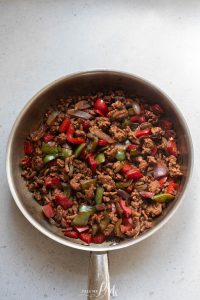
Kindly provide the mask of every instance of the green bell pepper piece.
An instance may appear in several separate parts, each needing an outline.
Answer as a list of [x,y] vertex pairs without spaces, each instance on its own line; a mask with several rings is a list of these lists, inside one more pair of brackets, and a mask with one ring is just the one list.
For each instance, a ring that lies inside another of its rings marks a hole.
[[59,150],[58,147],[52,146],[51,146],[48,144],[47,143],[43,143],[42,145],[42,149],[41,149],[44,154],[58,154]]
[[89,189],[91,185],[97,186],[96,185],[97,179],[89,179],[87,180],[81,181],[81,188],[84,190]]
[[91,212],[81,212],[79,213],[78,213],[72,222],[72,225],[81,226],[87,225],[89,218],[91,214]]
[[167,193],[163,193],[165,194],[158,194],[152,197],[152,201],[153,200],[157,202],[160,202],[161,203],[173,200],[175,197],[174,195]]
[[104,188],[102,187],[97,187],[95,196],[95,200],[96,204],[98,204],[102,203],[103,194],[104,192]]
[[104,163],[105,161],[105,155],[103,153],[100,153],[96,156],[95,160],[96,160],[98,164]]
[[90,206],[82,204],[79,208],[79,212],[91,212],[89,213],[94,214],[96,210],[97,209],[93,206]]
[[94,152],[95,151],[98,144],[98,139],[96,136],[92,141],[92,142],[88,144],[87,149],[89,152]]
[[58,154],[61,156],[65,158],[66,158],[72,155],[72,150],[67,148],[62,148],[60,153]]
[[71,195],[71,188],[68,184],[67,186],[64,186],[63,191],[64,189],[64,194],[68,197],[72,196]]
[[97,224],[93,224],[95,225],[92,225],[92,236],[94,237],[97,233],[99,230],[99,228]]
[[118,161],[122,161],[125,160],[126,156],[125,155],[125,151],[121,150],[118,150],[116,153],[115,157]]
[[87,143],[83,143],[79,145],[76,149],[74,153],[74,154],[77,159],[80,155],[83,149],[85,148],[86,144]]
[[127,188],[132,182],[133,181],[127,181],[125,182],[116,182],[116,187],[119,189]]
[[58,155],[54,154],[55,155],[51,154],[50,155],[46,155],[43,160],[45,164],[55,159]]

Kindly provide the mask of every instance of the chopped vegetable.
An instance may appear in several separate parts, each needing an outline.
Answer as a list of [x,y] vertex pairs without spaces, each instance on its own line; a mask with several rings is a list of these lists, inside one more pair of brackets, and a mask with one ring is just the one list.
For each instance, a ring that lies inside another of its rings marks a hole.
[[133,166],[126,164],[122,167],[122,170],[121,168],[122,173],[126,175],[127,179],[132,179],[137,180],[141,178],[142,176],[143,178],[143,176],[139,169]]
[[87,211],[89,212],[79,212],[73,220],[72,223],[72,225],[77,225],[82,226],[87,225],[89,218],[91,214],[91,212]]
[[59,114],[59,111],[53,111],[48,117],[47,122],[46,122],[48,126],[52,125],[52,124],[55,120]]
[[89,244],[92,242],[92,235],[89,233],[81,233],[79,236],[80,239],[86,243]]
[[72,200],[68,198],[65,194],[60,192],[61,193],[56,194],[55,197],[55,201],[57,205],[61,205],[64,209],[66,209],[72,206],[73,204]]
[[80,144],[85,143],[85,139],[83,138],[78,138],[80,137],[74,138],[73,135],[75,130],[73,125],[71,124],[70,124],[68,129],[66,135],[68,142],[72,143],[73,144]]
[[125,217],[129,218],[131,216],[132,212],[132,208],[127,206],[126,207],[126,202],[120,198],[119,203]]
[[174,195],[175,195],[178,187],[178,184],[173,181],[170,181],[168,187],[166,189],[166,193],[168,193]]
[[106,116],[108,112],[108,108],[106,104],[103,100],[104,99],[98,98],[100,99],[97,99],[94,105],[95,109],[103,115]]
[[118,161],[122,161],[125,160],[126,156],[125,153],[126,152],[122,150],[118,150],[116,153],[115,157]]
[[54,155],[59,153],[59,151],[58,147],[49,145],[48,143],[43,143],[42,146],[42,152],[45,154],[52,154]]
[[29,141],[25,141],[24,144],[24,153],[25,155],[29,155],[33,153],[34,149],[33,144]]
[[101,130],[100,129],[91,127],[90,130],[90,132],[96,136],[100,139],[102,139],[106,141],[110,144],[114,143],[115,141],[108,135]]
[[176,142],[172,139],[170,139],[167,143],[167,147],[166,145],[167,149],[167,152],[171,155],[177,156],[177,147]]
[[63,193],[69,198],[71,194],[71,189],[70,185],[67,185],[63,187]]
[[51,218],[54,217],[55,213],[53,208],[51,204],[47,204],[43,206],[42,205],[42,210],[44,214],[47,218]]
[[96,204],[98,204],[102,203],[103,194],[104,192],[104,188],[102,187],[97,187],[95,196],[95,200]]
[[92,229],[92,237],[93,237],[97,234],[99,230],[99,226],[97,224],[93,224]]
[[174,199],[175,197],[174,195],[166,193],[162,194],[158,194],[152,197],[152,201],[153,200],[157,202],[161,202],[159,203],[170,201]]
[[166,176],[168,172],[168,168],[164,165],[158,164],[154,167],[154,173],[153,171],[154,178],[157,178],[155,179],[160,178]]
[[93,237],[92,241],[94,242],[92,243],[99,244],[100,244],[104,242],[106,238],[104,234],[102,233],[101,233],[97,234],[97,235]]
[[98,146],[105,146],[109,145],[109,142],[105,140],[101,139],[99,139],[98,142]]
[[132,116],[130,119],[131,123],[132,122],[144,123],[145,122],[145,118],[142,116]]
[[100,164],[105,162],[105,155],[102,153],[101,153],[97,155],[96,157],[96,161],[99,165]]
[[118,193],[119,196],[126,200],[128,200],[130,198],[130,194],[129,194],[125,191],[121,189],[119,189],[117,193]]
[[65,118],[59,128],[59,130],[62,134],[63,133],[67,132],[68,129],[70,124],[71,123],[69,118]]
[[154,195],[154,193],[146,191],[142,191],[141,190],[140,195],[145,198],[150,198],[151,199]]
[[92,185],[96,186],[97,180],[96,178],[92,178],[94,179],[90,179],[81,181],[81,188],[84,190],[89,189]]
[[51,134],[47,134],[43,136],[43,139],[45,143],[47,143],[53,140],[55,136]]
[[47,188],[51,188],[56,187],[60,188],[61,186],[61,182],[59,177],[55,176],[56,177],[49,177],[51,176],[47,177],[44,179],[44,183]]
[[59,156],[61,156],[65,158],[66,158],[72,155],[72,150],[67,148],[62,148],[60,152],[59,151]]
[[43,160],[45,164],[46,163],[47,163],[51,161],[56,159],[58,155],[56,153],[55,155],[51,154],[50,155],[46,155]]
[[75,104],[75,109],[78,110],[83,110],[91,107],[91,104],[86,100],[82,100],[78,102]]
[[89,153],[87,156],[87,159],[90,167],[93,172],[95,172],[98,164],[93,153]]
[[93,116],[88,113],[84,111],[80,110],[71,109],[67,111],[69,115],[70,115],[81,118],[88,120],[92,118],[92,117]]
[[150,128],[147,129],[135,131],[135,135],[137,138],[145,136],[151,135],[152,133]]
[[86,145],[86,143],[83,143],[79,145],[76,149],[74,153],[75,157],[78,158],[85,147]]
[[89,143],[87,147],[88,152],[94,152],[95,151],[98,144],[98,138],[95,137],[92,142]]
[[124,181],[126,182],[122,181],[124,182],[116,182],[116,187],[119,189],[127,188],[131,183],[133,181]]
[[78,233],[88,232],[87,231],[89,230],[89,226],[74,226],[74,227]]
[[167,180],[167,176],[164,177],[159,180],[160,187],[162,187]]
[[91,206],[82,204],[79,208],[79,212],[90,212],[91,214],[95,213],[96,209],[94,206]]
[[79,236],[78,232],[74,231],[66,231],[65,230],[64,235],[71,238],[77,239]]

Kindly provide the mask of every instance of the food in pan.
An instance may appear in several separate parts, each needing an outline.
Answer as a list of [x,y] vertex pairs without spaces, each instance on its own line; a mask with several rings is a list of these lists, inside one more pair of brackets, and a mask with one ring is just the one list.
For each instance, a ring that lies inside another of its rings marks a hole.
[[161,215],[171,201],[175,199],[178,191],[182,175],[181,166],[181,154],[177,144],[177,138],[173,123],[165,113],[164,108],[158,103],[148,103],[147,99],[133,95],[128,95],[123,91],[115,91],[104,93],[100,92],[94,95],[69,97],[65,99],[61,99],[58,105],[50,108],[45,114],[39,127],[28,135],[24,144],[24,155],[20,163],[26,184],[35,199],[40,205],[44,215],[53,225],[62,228],[64,236],[76,239],[80,239],[88,244],[93,243],[102,243],[106,240],[132,238],[153,227],[157,217]]

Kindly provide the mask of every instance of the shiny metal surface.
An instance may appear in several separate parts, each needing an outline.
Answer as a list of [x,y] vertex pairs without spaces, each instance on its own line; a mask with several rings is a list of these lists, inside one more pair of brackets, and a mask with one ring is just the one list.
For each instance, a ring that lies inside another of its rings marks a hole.
[[[114,71],[98,70],[79,73],[66,76],[51,83],[36,94],[26,105],[21,112],[16,120],[11,132],[8,143],[6,167],[9,186],[13,197],[17,205],[23,214],[31,223],[35,227],[47,236],[64,245],[83,250],[92,251],[108,251],[123,248],[137,243],[150,236],[164,225],[174,213],[182,201],[191,174],[193,153],[191,140],[187,125],[175,104],[161,91],[153,85],[143,79],[130,74]],[[184,174],[178,197],[175,201],[170,204],[163,215],[156,220],[156,226],[134,239],[128,239],[119,243],[109,242],[99,245],[86,245],[82,242],[64,237],[61,230],[49,224],[44,218],[42,214],[40,205],[32,199],[32,195],[27,189],[24,181],[20,174],[21,172],[19,165],[20,160],[23,155],[23,142],[25,138],[31,131],[36,129],[41,121],[41,117],[49,105],[56,104],[60,98],[63,98],[73,94],[80,95],[86,94],[97,91],[109,90],[110,89],[123,89],[127,92],[143,96],[150,102],[161,103],[168,115],[173,121],[178,134],[178,143],[182,153],[183,172]]]
[[88,287],[88,300],[95,300],[93,299],[102,300],[109,300],[110,298],[110,288],[109,269],[108,256],[106,252],[100,253],[101,252],[96,253],[92,252],[91,251],[89,264],[88,279],[89,282]]

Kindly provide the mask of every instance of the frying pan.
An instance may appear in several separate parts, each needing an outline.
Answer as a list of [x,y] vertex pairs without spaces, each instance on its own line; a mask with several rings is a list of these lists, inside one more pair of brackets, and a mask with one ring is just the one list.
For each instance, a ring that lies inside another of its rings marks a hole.
[[[69,75],[61,78],[51,83],[37,93],[26,105],[16,119],[9,138],[7,150],[7,159],[6,163],[8,183],[13,197],[18,207],[30,223],[41,232],[45,235],[63,245],[74,248],[90,252],[88,298],[91,299],[110,299],[110,289],[108,259],[108,252],[111,251],[131,246],[147,238],[157,231],[170,219],[181,203],[185,193],[191,174],[193,155],[192,145],[189,130],[178,108],[169,98],[169,97],[156,87],[145,80],[131,74],[116,71],[104,70],[95,70]],[[183,166],[183,176],[178,194],[175,201],[171,202],[162,215],[156,219],[154,227],[146,231],[137,237],[118,242],[114,241],[105,242],[99,245],[95,244],[87,245],[83,242],[65,237],[60,229],[48,223],[41,211],[41,206],[32,199],[32,195],[27,189],[24,181],[20,174],[19,162],[23,155],[23,145],[25,137],[32,131],[36,130],[44,113],[49,106],[58,102],[60,98],[65,98],[71,95],[86,95],[94,92],[111,90],[109,89],[122,89],[132,94],[142,96],[147,99],[149,103],[160,103],[168,115],[173,121],[177,133],[179,150],[181,148],[181,163]]]

